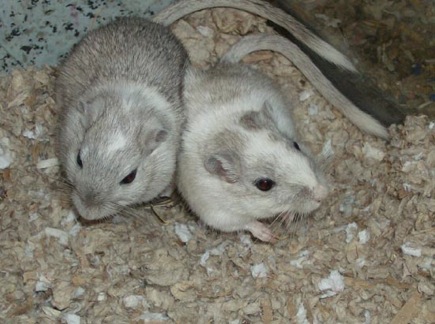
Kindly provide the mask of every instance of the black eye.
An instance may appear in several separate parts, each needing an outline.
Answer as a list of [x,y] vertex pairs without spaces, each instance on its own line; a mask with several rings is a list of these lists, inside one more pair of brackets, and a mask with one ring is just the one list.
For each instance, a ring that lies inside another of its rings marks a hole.
[[123,179],[120,183],[121,184],[127,184],[132,183],[135,179],[137,171],[137,169],[134,170]]
[[272,180],[268,178],[260,178],[255,181],[255,183],[254,183],[257,188],[262,191],[269,191],[275,184],[276,183]]
[[80,150],[77,155],[76,161],[80,168],[83,168],[83,164],[80,154]]
[[293,142],[293,144],[294,148],[300,151],[300,148],[297,142]]

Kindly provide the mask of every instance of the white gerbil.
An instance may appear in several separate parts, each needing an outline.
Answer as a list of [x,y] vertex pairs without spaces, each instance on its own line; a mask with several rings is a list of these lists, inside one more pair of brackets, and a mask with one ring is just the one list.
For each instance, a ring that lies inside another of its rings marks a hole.
[[187,121],[178,162],[177,187],[192,210],[209,226],[224,231],[248,230],[256,237],[264,241],[274,241],[273,232],[257,220],[280,215],[284,217],[296,214],[307,214],[318,208],[328,193],[328,188],[309,153],[300,143],[293,124],[291,113],[291,106],[276,84],[267,76],[245,65],[233,63],[246,54],[257,49],[264,49],[263,41],[268,37],[252,37],[231,51],[214,67],[206,71],[189,68],[185,81],[185,89],[184,93]]
[[68,181],[72,187],[72,201],[79,214],[87,220],[101,219],[117,213],[124,207],[150,201],[158,196],[170,185],[173,178],[180,141],[181,125],[185,119],[182,109],[182,80],[189,61],[185,49],[167,27],[141,18],[121,18],[89,33],[73,49],[59,69],[60,73],[56,81],[56,100],[60,110],[58,133],[58,154]]
[[[290,32],[293,36],[310,49],[319,55],[322,59],[331,63],[341,69],[345,70],[352,74],[358,75],[356,68],[348,58],[333,47],[315,35],[302,24],[293,17],[280,9],[262,0],[182,0],[166,8],[153,19],[164,24],[169,24],[187,15],[200,10],[219,7],[225,7],[243,10],[267,19]],[[281,39],[277,38],[264,43],[266,47],[272,46],[271,50],[277,50],[283,53],[288,53],[290,45],[294,47],[294,51],[298,50],[298,67],[301,71],[331,104],[335,105],[348,118],[358,127],[365,132],[387,139],[388,133],[385,127],[377,120],[369,114],[364,112],[338,90],[322,73],[306,54],[301,51],[293,44],[284,38]]]

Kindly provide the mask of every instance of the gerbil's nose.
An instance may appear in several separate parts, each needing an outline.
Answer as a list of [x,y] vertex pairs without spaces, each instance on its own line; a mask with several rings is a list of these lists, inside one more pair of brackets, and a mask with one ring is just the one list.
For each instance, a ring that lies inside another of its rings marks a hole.
[[91,190],[90,190],[86,192],[86,193],[82,198],[83,204],[88,208],[95,206],[98,201],[97,197],[97,193]]
[[328,190],[326,186],[322,185],[318,185],[313,188],[313,199],[317,201],[318,202],[320,202],[327,197],[328,193]]

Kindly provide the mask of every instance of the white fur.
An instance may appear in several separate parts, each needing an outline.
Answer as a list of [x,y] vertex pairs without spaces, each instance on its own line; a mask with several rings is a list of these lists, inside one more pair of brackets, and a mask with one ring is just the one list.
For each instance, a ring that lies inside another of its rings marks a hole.
[[[322,183],[322,179],[311,166],[310,158],[293,148],[290,141],[295,135],[292,119],[286,111],[290,108],[284,98],[267,77],[257,72],[243,74],[244,83],[233,96],[227,95],[240,81],[235,74],[235,80],[219,79],[212,71],[202,74],[191,71],[186,79],[185,90],[185,100],[187,112],[187,123],[183,138],[182,149],[178,159],[178,168],[177,183],[179,190],[193,211],[209,226],[224,231],[248,230],[256,237],[264,241],[273,241],[273,235],[269,229],[257,220],[274,216],[281,213],[288,214],[293,212],[308,213],[319,207],[321,201],[327,194],[326,185]],[[243,145],[236,153],[241,159],[241,171],[239,179],[234,183],[229,183],[215,174],[211,174],[203,165],[208,155],[226,147],[215,147],[214,140],[218,134],[231,134],[235,133],[243,139]],[[271,112],[276,127],[282,130],[287,139],[278,140],[269,136],[277,132],[267,128],[253,131],[240,126],[240,117],[251,111],[263,112],[266,102],[273,108]],[[277,184],[276,188],[269,192],[261,192],[254,185],[255,179],[267,176],[273,177]],[[217,92],[221,94],[216,101],[212,99]],[[301,188],[306,188],[306,194],[301,193]],[[245,68],[241,73],[249,71]],[[228,70],[235,68],[231,65]],[[311,197],[309,191],[313,192]]]
[[125,147],[128,143],[127,139],[124,134],[118,132],[112,135],[109,146],[106,149],[108,152],[113,153],[122,149],[125,148]]
[[262,152],[267,152],[268,157],[265,158],[279,157],[279,161],[274,162],[279,163],[279,167],[286,170],[291,181],[293,184],[306,186],[312,189],[318,185],[319,181],[315,173],[307,162],[306,157],[296,152],[292,154],[285,149],[285,145],[279,145],[272,143],[265,133],[255,134],[255,138],[249,141],[244,154],[254,156],[261,156]]

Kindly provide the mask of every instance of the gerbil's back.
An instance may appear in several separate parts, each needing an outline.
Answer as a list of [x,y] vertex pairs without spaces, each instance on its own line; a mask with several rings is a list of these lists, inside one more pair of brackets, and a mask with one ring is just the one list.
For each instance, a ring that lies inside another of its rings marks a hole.
[[255,97],[264,95],[265,96],[277,93],[279,88],[272,79],[260,72],[248,66],[240,64],[224,63],[220,63],[207,71],[195,71],[188,73],[185,84],[185,96],[188,104],[197,106],[204,105],[211,103],[218,104],[224,104],[244,97],[249,98],[255,95]]
[[249,66],[241,64],[225,63],[220,63],[207,71],[200,71],[193,69],[189,70],[185,79],[184,94],[188,118],[193,118],[203,113],[207,114],[210,112],[226,114],[225,110],[229,110],[228,113],[232,113],[236,111],[259,110],[266,101],[279,109],[289,111],[291,106],[286,98],[282,93],[279,86],[273,80],[263,73]]
[[156,87],[167,96],[170,101],[178,101],[181,79],[188,60],[186,51],[179,41],[166,27],[141,18],[120,18],[107,25],[90,32],[81,42],[74,47],[69,56],[60,67],[61,72],[58,81],[59,90],[64,100],[74,100],[76,96],[82,93],[90,87],[109,80],[127,80]]

